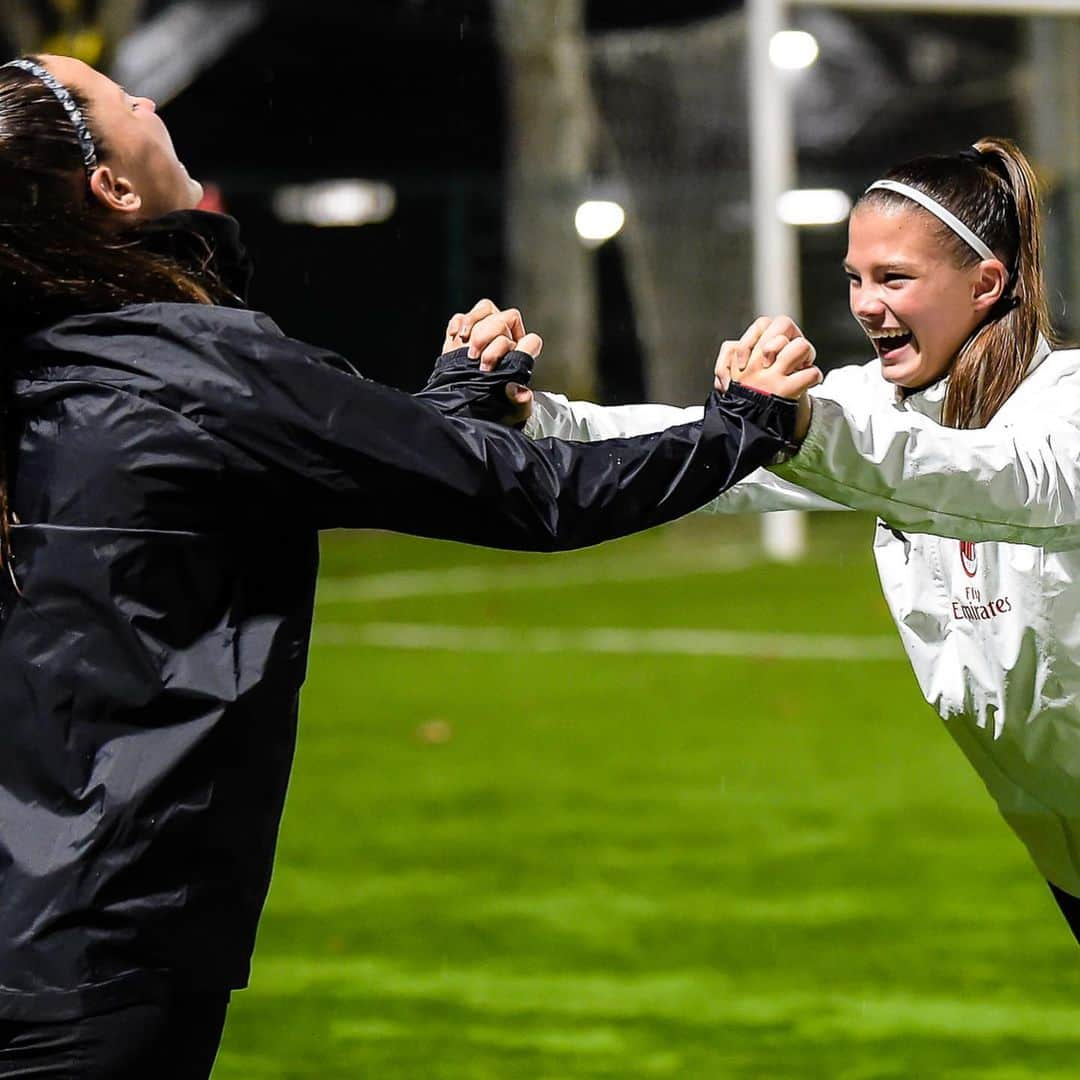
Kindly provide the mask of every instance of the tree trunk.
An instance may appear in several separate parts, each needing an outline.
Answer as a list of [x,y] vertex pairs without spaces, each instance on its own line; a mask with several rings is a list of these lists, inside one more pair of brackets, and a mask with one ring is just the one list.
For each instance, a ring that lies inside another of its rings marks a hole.
[[511,293],[500,301],[522,308],[527,329],[540,333],[546,342],[538,384],[579,396],[589,396],[595,389],[596,305],[592,258],[575,231],[574,214],[586,192],[591,162],[592,114],[584,24],[584,0],[493,0],[505,71],[508,125],[508,169],[507,230]]
[[1027,84],[1027,148],[1043,184],[1047,213],[1044,219],[1044,271],[1056,331],[1067,339],[1080,332],[1080,142],[1076,135],[1080,121],[1080,72],[1077,67],[1076,51],[1080,46],[1080,18],[1073,16],[1037,16],[1024,21],[1028,34],[1029,58]]

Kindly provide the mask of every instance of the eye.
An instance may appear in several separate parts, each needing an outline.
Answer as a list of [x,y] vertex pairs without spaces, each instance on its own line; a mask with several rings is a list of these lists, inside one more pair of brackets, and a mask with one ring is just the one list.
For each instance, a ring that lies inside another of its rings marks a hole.
[[843,275],[846,277],[850,284],[858,284],[860,281],[859,275],[853,271],[845,270]]
[[885,273],[883,281],[888,284],[893,284],[906,281],[911,280],[910,275],[893,272]]

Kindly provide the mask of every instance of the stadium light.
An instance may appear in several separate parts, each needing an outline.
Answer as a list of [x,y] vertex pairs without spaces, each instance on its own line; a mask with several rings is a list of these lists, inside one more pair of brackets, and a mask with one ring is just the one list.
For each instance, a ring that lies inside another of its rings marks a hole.
[[579,235],[587,244],[598,245],[614,237],[621,229],[625,221],[625,212],[619,203],[608,200],[591,200],[582,203],[578,208],[575,215],[575,227]]
[[774,33],[769,42],[769,59],[775,67],[785,70],[799,70],[811,66],[819,55],[818,43],[811,33],[803,31],[784,30]]
[[359,180],[336,180],[312,184],[283,186],[273,194],[273,208],[279,219],[287,223],[312,225],[322,227],[352,227],[383,222],[391,217],[396,207],[396,194],[394,188],[385,183]]
[[851,209],[851,199],[845,192],[837,189],[792,189],[782,193],[777,199],[777,213],[781,221],[788,225],[801,226],[821,226],[841,223],[847,219]]

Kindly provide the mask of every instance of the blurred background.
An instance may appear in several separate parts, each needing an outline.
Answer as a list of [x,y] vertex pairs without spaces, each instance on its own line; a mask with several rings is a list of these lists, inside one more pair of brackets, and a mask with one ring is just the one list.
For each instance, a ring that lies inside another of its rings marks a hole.
[[748,13],[732,0],[669,0],[662,5],[589,0],[2,0],[7,52],[38,48],[73,53],[107,68],[132,89],[155,97],[191,172],[209,182],[212,201],[240,218],[259,265],[255,299],[291,333],[345,351],[371,376],[411,389],[423,383],[447,316],[484,295],[519,306],[548,343],[539,384],[612,401],[649,397],[681,404],[699,400],[718,342],[742,330],[766,299],[755,295],[753,260],[752,146],[791,143],[786,184],[833,195],[781,204],[794,236],[794,269],[770,264],[770,276],[796,275],[788,292],[827,366],[865,358],[867,350],[847,313],[841,272],[846,201],[889,165],[917,153],[957,150],[985,133],[1017,138],[1039,168],[1048,195],[1051,292],[1061,332],[1076,334],[1080,270],[1080,39],[1070,2],[934,4],[926,0],[791,4],[771,48],[769,79],[783,84],[791,104],[790,134],[750,120]]
[[[1056,1080],[1075,1077],[1080,1041],[1075,945],[1040,879],[914,684],[882,602],[869,553],[875,523],[855,513],[816,519],[800,562],[778,565],[765,557],[757,521],[696,516],[658,531],[566,557],[528,557],[370,533],[327,535],[297,761],[250,989],[235,998],[214,1080],[709,1078]],[[1015,137],[1036,164],[1047,192],[1049,275],[1058,330],[1068,339],[1080,326],[1080,2],[839,0],[835,3],[565,0],[0,0],[6,51],[74,53],[158,101],[182,157],[207,186],[207,205],[237,215],[258,264],[253,300],[293,335],[345,352],[366,374],[411,390],[424,383],[449,316],[484,295],[518,306],[547,343],[536,383],[606,401],[702,399],[717,346],[763,309],[799,312],[825,366],[865,360],[869,350],[848,314],[841,262],[848,203],[889,165],[914,154],[955,151],[985,133]]]

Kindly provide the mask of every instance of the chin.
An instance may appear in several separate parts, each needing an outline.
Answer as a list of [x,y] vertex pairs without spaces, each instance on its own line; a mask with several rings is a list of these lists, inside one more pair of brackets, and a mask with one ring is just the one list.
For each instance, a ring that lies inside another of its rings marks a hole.
[[928,373],[928,369],[932,367],[921,353],[905,358],[891,365],[882,360],[881,365],[882,375],[887,382],[905,389],[912,390],[922,388],[934,381],[937,376]]
[[943,367],[935,373],[928,373],[924,366],[913,370],[909,368],[898,368],[891,372],[883,366],[882,373],[886,381],[905,390],[914,391],[925,389],[935,383],[948,374],[948,366]]
[[897,365],[890,367],[883,363],[881,367],[882,376],[888,383],[907,388],[918,384],[918,374],[912,371],[908,365]]

